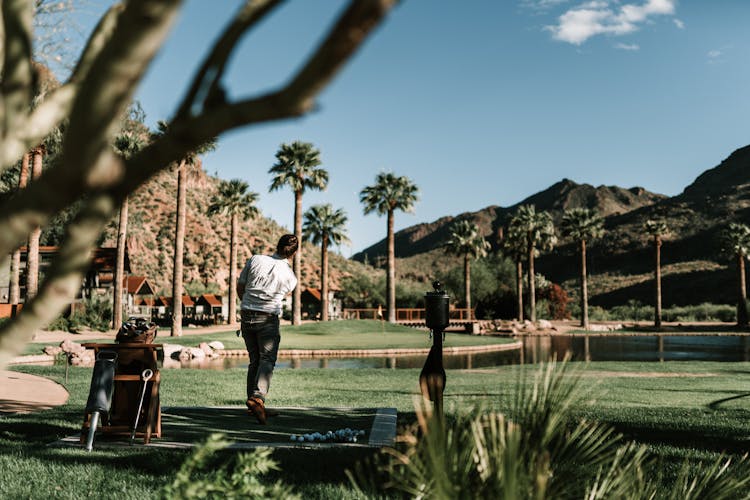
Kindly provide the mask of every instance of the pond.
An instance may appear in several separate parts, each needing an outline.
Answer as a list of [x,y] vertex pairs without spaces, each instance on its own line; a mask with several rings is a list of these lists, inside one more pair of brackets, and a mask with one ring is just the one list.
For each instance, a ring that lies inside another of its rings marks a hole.
[[[746,335],[727,335],[723,336],[707,335],[673,336],[661,335],[631,336],[623,334],[614,336],[580,336],[562,335],[525,337],[518,339],[523,342],[523,348],[519,350],[468,354],[445,354],[444,359],[444,369],[467,369],[484,368],[511,364],[534,363],[547,360],[551,357],[561,361],[568,352],[574,361],[663,361],[686,360],[713,361],[750,361],[750,337]],[[388,357],[332,357],[310,358],[279,358],[276,369],[322,368],[331,369],[373,368],[390,369],[407,369],[422,368],[427,355],[408,355]],[[228,357],[197,362],[181,362],[174,360],[167,360],[164,368],[197,368],[218,370],[247,367],[248,361],[247,357]]]

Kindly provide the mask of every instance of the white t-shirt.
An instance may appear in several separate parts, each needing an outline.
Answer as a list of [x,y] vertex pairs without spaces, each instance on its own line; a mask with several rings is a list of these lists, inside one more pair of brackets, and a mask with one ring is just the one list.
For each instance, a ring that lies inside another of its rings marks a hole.
[[243,291],[241,305],[241,310],[252,310],[266,312],[277,315],[282,313],[282,302],[286,295],[292,291],[297,285],[297,280],[288,261],[278,256],[254,255],[247,262],[238,279],[238,288]]

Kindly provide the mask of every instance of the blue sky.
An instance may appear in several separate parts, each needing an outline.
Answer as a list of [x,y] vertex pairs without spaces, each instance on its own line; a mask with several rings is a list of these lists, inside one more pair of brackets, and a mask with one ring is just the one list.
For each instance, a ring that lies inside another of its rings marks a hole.
[[[346,257],[384,238],[386,221],[374,215],[363,216],[358,194],[382,169],[410,177],[420,188],[420,199],[413,214],[396,214],[396,229],[494,205],[509,206],[565,177],[581,183],[642,187],[672,196],[737,148],[749,144],[750,45],[747,34],[750,0],[606,0],[584,1],[552,0],[404,0],[320,98],[320,109],[309,117],[235,131],[220,138],[218,150],[204,158],[205,169],[226,179],[242,178],[259,194],[262,213],[291,228],[293,195],[287,190],[270,193],[268,172],[280,143],[301,140],[315,144],[331,177],[327,192],[305,194],[304,204],[329,203],[348,212],[351,246],[340,249]],[[231,96],[246,97],[281,85],[312,49],[345,2],[337,0],[290,0],[245,39],[232,61],[226,83]],[[150,124],[169,117],[206,49],[240,2],[227,0],[189,0],[165,48],[137,92]],[[90,17],[109,2],[91,2]]]

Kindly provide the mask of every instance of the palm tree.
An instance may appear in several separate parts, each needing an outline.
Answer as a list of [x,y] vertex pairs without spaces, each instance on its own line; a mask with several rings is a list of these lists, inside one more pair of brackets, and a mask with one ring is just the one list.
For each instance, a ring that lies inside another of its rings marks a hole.
[[722,236],[723,249],[728,254],[732,255],[736,258],[738,270],[738,289],[737,320],[738,326],[748,326],[748,318],[746,284],[745,269],[745,260],[750,250],[750,226],[739,223],[730,223],[727,228],[723,231]]
[[[127,235],[128,213],[129,206],[128,197],[125,197],[121,203],[119,214],[117,244],[116,264],[115,268],[114,279],[113,314],[112,327],[115,329],[119,328],[122,323],[122,305],[124,278],[124,270],[125,252]],[[140,150],[144,145],[143,139],[137,134],[130,132],[123,132],[115,137],[114,148],[117,153],[125,159],[129,158]]]
[[406,212],[412,212],[414,204],[418,201],[418,188],[410,179],[404,176],[396,176],[392,173],[381,172],[376,177],[375,184],[365,187],[360,193],[360,200],[364,205],[364,213],[368,214],[374,211],[381,215],[387,215],[387,264],[386,287],[387,314],[389,322],[395,323],[396,319],[395,302],[395,261],[394,238],[394,213],[396,209]]
[[517,303],[517,321],[523,322],[523,266],[522,262],[526,252],[525,233],[519,230],[517,226],[510,225],[502,244],[505,255],[513,259],[516,265],[516,281]]
[[[182,307],[183,285],[183,261],[186,215],[186,188],[188,167],[196,167],[199,163],[198,156],[215,149],[217,140],[211,139],[193,151],[189,152],[178,162],[177,167],[178,180],[177,185],[176,216],[172,289],[172,317],[171,336],[182,336]],[[156,136],[163,135],[167,130],[167,123],[159,120]]]
[[667,234],[669,230],[665,221],[661,220],[653,220],[649,219],[644,224],[644,229],[646,233],[653,237],[654,248],[655,252],[655,309],[654,324],[657,328],[661,327],[662,305],[661,274],[660,254],[663,236]]
[[237,292],[236,286],[237,278],[237,253],[239,224],[240,220],[245,221],[257,214],[258,210],[255,205],[259,195],[254,192],[248,192],[249,186],[245,181],[234,179],[230,181],[221,181],[218,188],[218,193],[212,197],[210,206],[207,211],[208,215],[222,214],[230,216],[230,251],[229,298],[228,323],[232,324],[236,322]]
[[[302,241],[302,196],[307,189],[324,190],[327,186],[329,175],[327,171],[321,168],[320,152],[310,143],[296,141],[290,144],[282,143],[276,154],[276,163],[269,169],[269,173],[274,175],[269,191],[274,191],[280,189],[284,186],[289,186],[294,193],[295,200],[294,217],[294,233],[298,240]],[[301,261],[302,245],[293,257],[293,267],[298,284],[293,292],[292,303],[292,324],[297,325],[301,323]]]
[[564,212],[562,220],[562,231],[564,236],[568,237],[575,242],[579,243],[581,263],[580,271],[581,319],[581,326],[587,330],[589,325],[588,308],[587,275],[586,266],[586,249],[587,243],[594,239],[601,237],[604,231],[603,226],[603,220],[594,210],[586,208],[573,208]]
[[[13,252],[11,259],[11,266],[9,290],[9,303],[14,305],[20,303],[20,247]],[[18,190],[21,190],[25,188],[28,182],[29,168],[29,164],[31,156],[31,152],[26,152],[23,156],[19,176]],[[28,260],[28,251],[27,258]]]
[[[28,302],[37,294],[39,281],[39,244],[41,233],[41,227],[37,226],[30,233],[28,238],[26,270],[26,297],[25,301]],[[43,156],[46,152],[46,147],[42,144],[33,149],[31,153],[32,158],[31,163],[31,170],[30,181],[32,182],[38,179],[42,173],[42,166]]]
[[304,214],[303,234],[305,238],[311,240],[313,244],[321,244],[321,321],[328,321],[328,248],[329,244],[339,245],[344,242],[349,242],[345,228],[347,217],[343,209],[334,210],[330,204],[312,206]]
[[529,292],[529,318],[532,322],[536,321],[534,258],[542,251],[550,250],[555,245],[557,240],[554,231],[554,226],[550,215],[547,211],[536,212],[534,205],[520,205],[510,223],[511,231],[517,231],[524,235],[524,240],[528,265],[527,271]]
[[464,283],[466,307],[471,321],[471,258],[480,258],[486,256],[490,245],[479,233],[478,227],[467,220],[463,220],[453,224],[450,229],[450,239],[446,242],[445,247],[448,252],[456,255],[463,256],[464,260]]

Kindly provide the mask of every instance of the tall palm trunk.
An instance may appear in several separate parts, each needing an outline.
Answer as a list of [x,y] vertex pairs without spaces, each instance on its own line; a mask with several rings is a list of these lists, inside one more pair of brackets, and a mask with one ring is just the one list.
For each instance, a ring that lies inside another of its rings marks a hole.
[[580,278],[581,282],[581,325],[584,329],[588,329],[589,325],[588,306],[587,281],[586,258],[586,241],[581,239],[581,273]]
[[464,254],[464,276],[465,294],[467,311],[468,319],[470,320],[472,319],[471,306],[471,278],[470,259],[468,254]]
[[516,261],[516,281],[517,295],[518,305],[517,318],[519,322],[523,322],[523,284],[522,286],[523,276],[522,261],[519,254]]
[[662,304],[661,281],[660,251],[662,243],[661,238],[658,234],[654,236],[655,258],[655,314],[654,323],[656,328],[660,328],[662,320]]
[[[534,322],[536,321],[535,298],[534,262],[534,254],[535,248],[533,244],[529,242],[528,249],[528,272],[527,270],[528,277],[529,299],[529,317],[530,321]],[[531,233],[528,236],[528,241],[531,242]]]
[[301,324],[301,264],[302,242],[302,191],[295,191],[295,198],[294,221],[294,234],[300,243],[298,249],[293,258],[293,268],[297,281],[297,285],[293,291],[292,302],[292,324],[297,325]]
[[388,322],[392,323],[396,323],[395,296],[395,257],[394,234],[394,214],[393,210],[389,210],[387,216],[387,264],[386,289],[387,310]]
[[[30,232],[28,242],[27,253],[26,300],[27,302],[37,294],[39,279],[39,244],[41,233],[41,228],[37,226]],[[42,161],[43,149],[41,146],[34,149],[32,155],[32,159],[31,178],[32,182],[40,177],[42,172]]]
[[328,239],[328,233],[324,231],[322,236],[321,253],[321,321],[328,321],[329,317],[328,312]]
[[186,163],[183,159],[178,168],[177,198],[175,240],[174,245],[173,283],[172,294],[173,301],[172,308],[172,321],[171,336],[182,336],[182,310],[183,280],[183,258],[186,217],[186,186],[187,168]]
[[[18,248],[12,253],[11,263],[9,291],[9,303],[14,305],[20,303],[20,248]],[[28,182],[30,154],[27,151],[23,156],[19,178],[19,182],[18,189],[21,190],[25,188]]]
[[117,248],[116,265],[114,279],[113,316],[112,329],[118,329],[122,323],[122,308],[123,288],[125,277],[124,268],[128,216],[128,198],[125,197],[120,207],[117,243]]
[[233,212],[231,216],[230,249],[229,297],[228,322],[230,324],[236,323],[237,309],[237,250],[239,223],[239,219],[238,214]]
[[739,278],[738,283],[738,293],[737,316],[737,321],[739,326],[748,326],[747,294],[746,289],[745,262],[745,255],[741,253],[737,253],[737,258]]

